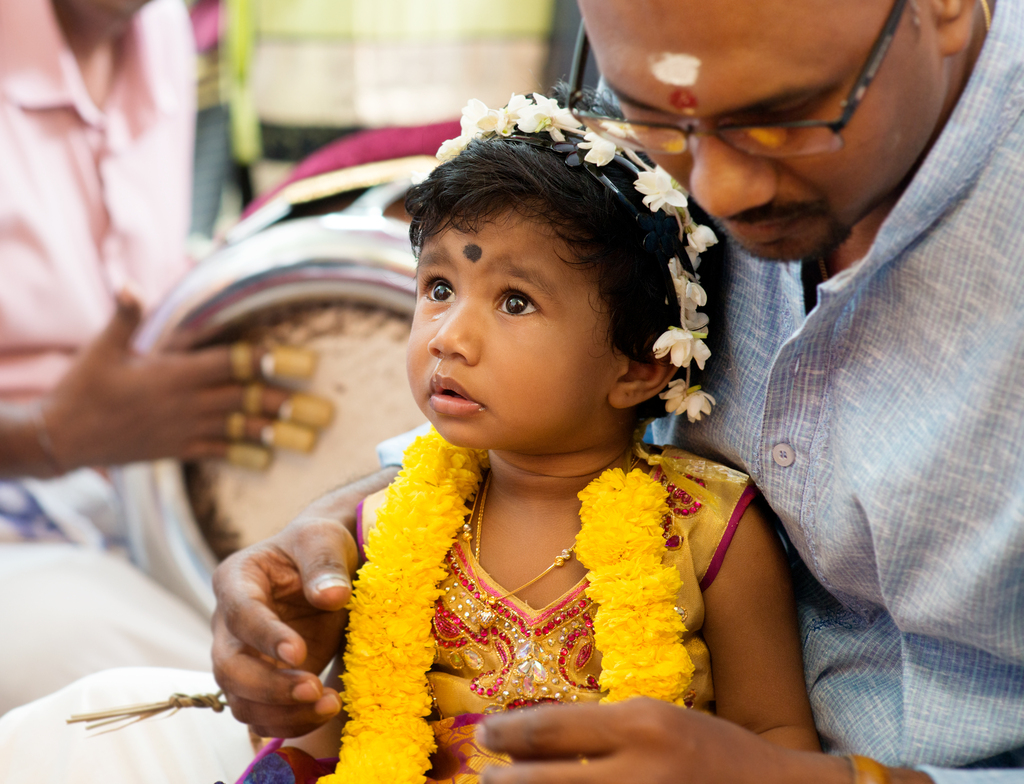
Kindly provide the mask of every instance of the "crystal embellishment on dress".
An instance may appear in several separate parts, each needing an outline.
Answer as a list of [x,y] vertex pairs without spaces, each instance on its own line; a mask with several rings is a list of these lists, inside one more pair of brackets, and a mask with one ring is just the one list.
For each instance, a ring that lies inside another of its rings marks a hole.
[[[599,694],[600,688],[595,677],[581,672],[575,664],[581,646],[590,645],[588,661],[593,657],[593,606],[584,594],[585,582],[535,616],[521,612],[514,601],[500,600],[500,588],[488,585],[475,574],[468,547],[457,542],[444,561],[454,585],[445,588],[445,595],[436,602],[433,627],[437,646],[447,652],[447,662],[470,679],[469,690],[488,701],[481,711],[487,713],[549,702],[578,701],[580,694]],[[457,651],[462,664],[458,665],[452,655]]]
[[537,645],[533,641],[528,641],[518,647],[516,651],[516,660],[525,660],[533,658],[538,658],[542,653]]
[[466,649],[463,654],[466,663],[472,670],[480,670],[484,665],[484,660],[480,653],[473,649]]

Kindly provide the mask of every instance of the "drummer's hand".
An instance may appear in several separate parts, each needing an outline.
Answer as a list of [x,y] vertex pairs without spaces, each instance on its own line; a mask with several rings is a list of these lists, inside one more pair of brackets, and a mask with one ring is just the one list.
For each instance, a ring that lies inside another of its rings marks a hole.
[[294,737],[308,733],[338,713],[340,706],[336,690],[324,687],[318,677],[340,647],[347,615],[343,610],[351,594],[350,574],[354,574],[358,559],[354,537],[356,508],[365,496],[387,485],[398,469],[386,469],[363,480],[333,492],[313,503],[283,531],[230,557],[213,573],[217,606],[213,620],[213,672],[238,720],[251,725],[263,737]]
[[[164,352],[141,356],[132,351],[131,340],[141,318],[140,304],[130,293],[123,292],[117,296],[117,311],[103,332],[86,348],[54,390],[42,400],[42,411],[57,465],[64,471],[83,466],[99,466],[166,457],[190,459],[228,455],[227,427],[230,414],[241,411],[247,396],[245,385],[234,380],[230,347],[220,346],[188,352]],[[257,441],[292,392],[267,386],[258,391],[259,414],[242,419],[242,436]]]

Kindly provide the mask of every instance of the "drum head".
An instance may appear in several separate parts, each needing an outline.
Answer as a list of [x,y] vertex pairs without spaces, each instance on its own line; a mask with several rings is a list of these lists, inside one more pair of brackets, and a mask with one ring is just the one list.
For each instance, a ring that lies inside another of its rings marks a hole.
[[188,494],[199,526],[215,555],[220,558],[276,533],[308,503],[330,490],[375,471],[379,467],[375,451],[376,443],[420,425],[425,419],[413,401],[406,378],[405,355],[411,321],[410,314],[359,303],[335,302],[308,306],[292,305],[260,312],[223,336],[227,340],[245,339],[259,346],[298,345],[315,350],[320,355],[316,372],[312,380],[301,385],[302,390],[330,399],[335,405],[335,420],[323,431],[312,454],[276,450],[271,468],[260,473],[215,460],[184,465]]
[[390,183],[371,190],[343,213],[299,218],[262,229],[226,246],[195,268],[144,323],[135,342],[137,350],[185,349],[244,340],[263,346],[286,344],[313,348],[320,356],[315,376],[294,388],[333,400],[336,414],[310,455],[276,449],[270,469],[259,473],[214,460],[183,465],[174,459],[131,465],[113,472],[124,500],[133,560],[157,581],[207,615],[214,609],[211,575],[219,558],[281,530],[303,507],[327,491],[378,469],[375,444],[423,423],[423,417],[414,404],[406,381],[405,354],[415,302],[415,263],[408,237],[408,224],[384,215],[385,206],[403,194],[408,181]]

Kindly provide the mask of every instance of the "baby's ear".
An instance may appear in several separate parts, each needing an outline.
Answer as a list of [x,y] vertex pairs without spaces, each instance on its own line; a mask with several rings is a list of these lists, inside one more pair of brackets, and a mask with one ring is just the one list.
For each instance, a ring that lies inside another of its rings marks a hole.
[[678,368],[670,363],[667,358],[661,360],[652,359],[648,363],[630,359],[625,371],[618,379],[609,394],[609,402],[614,408],[623,409],[634,407],[649,399],[661,391],[674,376]]

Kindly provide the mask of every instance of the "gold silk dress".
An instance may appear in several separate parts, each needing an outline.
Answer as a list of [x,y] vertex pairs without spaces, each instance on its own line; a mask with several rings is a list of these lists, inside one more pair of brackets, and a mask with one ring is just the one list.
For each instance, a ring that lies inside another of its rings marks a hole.
[[[561,597],[542,609],[533,609],[514,596],[503,597],[506,591],[483,570],[464,541],[458,539],[446,556],[447,573],[433,618],[435,657],[429,679],[435,708],[432,724],[439,745],[429,777],[432,781],[470,784],[487,764],[504,764],[504,759],[474,744],[474,727],[481,715],[541,703],[599,701],[603,695],[598,684],[602,658],[594,643],[593,620],[597,607],[585,596],[586,578]],[[664,562],[676,566],[683,581],[676,606],[687,628],[683,641],[696,669],[684,702],[687,707],[713,714],[715,707],[710,655],[701,633],[704,620],[703,592],[715,578],[742,513],[757,493],[746,475],[680,450],[668,447],[643,454],[654,478],[667,488],[671,513],[663,519]],[[375,514],[385,495],[383,490],[364,501],[359,524],[360,547],[375,523]]]

